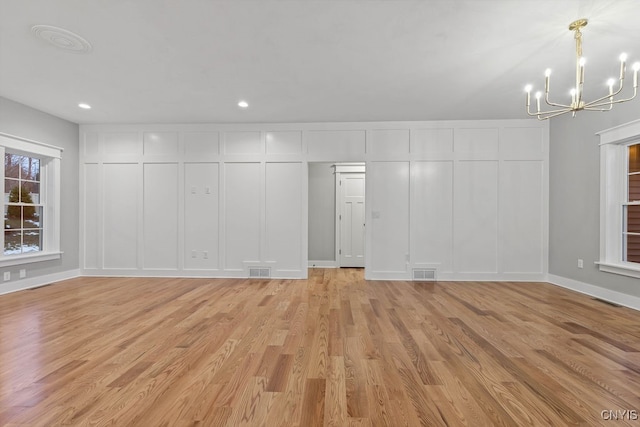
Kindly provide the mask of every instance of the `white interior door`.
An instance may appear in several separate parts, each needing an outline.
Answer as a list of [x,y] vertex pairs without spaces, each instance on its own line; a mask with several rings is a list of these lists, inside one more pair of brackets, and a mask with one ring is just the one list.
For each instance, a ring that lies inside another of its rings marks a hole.
[[340,241],[339,258],[341,267],[364,267],[365,229],[365,173],[343,173],[340,177],[340,194],[339,213]]

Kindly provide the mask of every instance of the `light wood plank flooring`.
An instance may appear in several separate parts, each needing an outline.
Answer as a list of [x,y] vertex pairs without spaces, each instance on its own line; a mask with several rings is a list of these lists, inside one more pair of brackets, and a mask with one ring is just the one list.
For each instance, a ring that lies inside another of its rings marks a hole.
[[0,296],[0,425],[235,426],[413,426],[640,425],[633,415],[640,411],[640,313],[543,283],[445,282],[433,283],[364,281],[359,269],[312,269],[308,280],[145,279],[141,278],[78,278],[37,289]]

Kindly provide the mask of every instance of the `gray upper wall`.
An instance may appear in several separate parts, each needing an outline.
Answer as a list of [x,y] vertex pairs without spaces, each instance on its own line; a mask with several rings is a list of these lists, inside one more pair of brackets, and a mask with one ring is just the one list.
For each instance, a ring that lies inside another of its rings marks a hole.
[[79,186],[78,182],[79,172],[79,129],[78,125],[19,103],[0,97],[0,132],[41,142],[63,148],[61,163],[61,246],[63,254],[61,259],[34,263],[5,268],[3,271],[11,271],[12,280],[16,280],[18,276],[18,269],[27,269],[27,278],[45,275],[50,275],[79,269]]
[[[550,161],[549,262],[549,274],[560,276],[622,293],[640,297],[640,281],[634,278],[608,273],[600,272],[595,262],[599,261],[600,205],[600,153],[598,132],[621,124],[640,119],[640,99],[615,106],[613,110],[608,112],[579,112],[574,119],[570,114],[551,119],[550,128]],[[577,266],[577,259],[584,259],[584,268],[580,270]]]

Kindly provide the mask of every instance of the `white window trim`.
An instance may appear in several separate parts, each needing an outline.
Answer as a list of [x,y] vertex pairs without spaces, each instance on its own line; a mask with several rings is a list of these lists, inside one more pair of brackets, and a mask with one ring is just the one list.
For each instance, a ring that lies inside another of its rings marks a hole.
[[627,170],[627,146],[640,142],[640,119],[596,133],[600,136],[600,259],[597,263],[600,271],[640,278],[640,264],[622,261],[623,257],[623,241],[622,204],[626,199],[627,184],[626,182],[626,174],[620,172]]
[[[4,267],[57,259],[61,257],[62,253],[60,249],[60,162],[63,149],[58,147],[0,132],[0,154],[3,159],[5,149],[15,152],[20,152],[42,158],[41,173],[41,185],[44,185],[44,199],[43,244],[42,251],[24,254],[4,256],[0,251],[0,267]],[[4,159],[1,168],[4,176]],[[4,200],[1,205],[4,206]]]

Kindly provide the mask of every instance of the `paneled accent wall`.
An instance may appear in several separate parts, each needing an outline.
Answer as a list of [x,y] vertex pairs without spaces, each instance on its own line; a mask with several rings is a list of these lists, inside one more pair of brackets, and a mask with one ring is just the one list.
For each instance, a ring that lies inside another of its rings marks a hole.
[[80,127],[81,159],[81,259],[83,275],[248,277],[251,268],[267,269],[273,277],[306,278],[308,261],[308,165],[312,162],[366,162],[366,236],[365,269],[367,279],[411,279],[415,269],[433,269],[438,280],[543,280],[547,274],[548,208],[548,125],[535,120],[404,122],[240,125],[84,125]]

